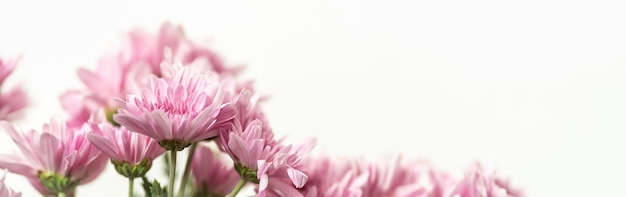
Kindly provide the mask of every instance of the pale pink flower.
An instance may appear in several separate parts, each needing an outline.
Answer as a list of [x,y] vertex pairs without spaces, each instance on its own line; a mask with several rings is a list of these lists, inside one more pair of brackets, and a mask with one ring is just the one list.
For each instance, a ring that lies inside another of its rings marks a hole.
[[188,39],[186,39],[187,42],[179,48],[181,59],[184,63],[189,63],[195,61],[199,59],[204,59],[208,61],[211,66],[213,71],[221,74],[222,75],[230,75],[234,76],[240,73],[244,68],[244,66],[227,66],[221,56],[213,50],[207,46],[196,43]]
[[424,172],[425,173],[425,164],[421,161],[403,160],[401,155],[396,155],[392,158],[387,158],[370,162],[362,162],[365,164],[361,166],[362,172],[366,172],[369,176],[367,183],[363,186],[363,197],[376,197],[383,196],[406,197],[410,197],[419,196],[427,194],[427,190],[423,187],[419,187],[419,183]]
[[151,75],[148,80],[147,86],[142,89],[141,95],[128,95],[125,100],[120,100],[120,108],[114,118],[116,122],[134,132],[140,133],[158,140],[161,146],[168,150],[181,150],[192,143],[217,136],[220,132],[214,127],[230,120],[236,115],[236,110],[229,103],[225,103],[223,99],[223,93],[218,79],[213,75],[206,73],[193,73],[196,69],[192,66],[171,65],[163,63],[164,70],[172,70],[170,74],[161,78]]
[[240,179],[239,175],[233,167],[232,162],[228,165],[220,159],[218,153],[212,151],[208,146],[198,145],[191,166],[191,172],[194,178],[195,188],[194,193],[203,195],[201,196],[225,196],[233,190]]
[[4,171],[0,176],[0,197],[20,197],[22,196],[20,192],[17,192],[6,186],[5,181],[6,175],[6,171]]
[[222,130],[221,133],[222,144],[225,150],[231,157],[235,161],[235,165],[242,177],[248,181],[258,183],[258,197],[271,196],[303,196],[296,188],[301,188],[306,184],[308,177],[301,169],[301,165],[302,155],[309,151],[315,145],[314,140],[297,147],[289,146],[282,147],[276,144],[268,144],[272,139],[265,139],[262,130],[263,126],[261,121],[257,119],[248,124],[244,132],[235,130],[230,132]]
[[[160,77],[163,74],[160,65],[164,59],[172,58],[186,65],[199,60],[206,62],[206,70],[229,76],[235,74],[234,69],[228,69],[222,59],[208,47],[192,41],[185,36],[181,26],[165,21],[157,34],[153,34],[140,29],[136,29],[126,34],[125,41],[121,48],[104,56],[99,60],[96,70],[78,69],[78,76],[88,89],[79,91],[71,90],[61,96],[62,107],[71,115],[70,126],[80,126],[89,118],[89,114],[96,110],[104,109],[111,116],[119,106],[114,100],[118,98],[123,98],[130,94],[140,93],[140,87],[146,86],[148,74],[154,74]],[[249,87],[251,83],[241,83],[238,87]],[[240,66],[235,70],[241,70]]]
[[427,197],[453,197],[454,189],[458,181],[454,179],[451,175],[445,172],[440,171],[432,169],[429,170],[428,179],[429,179],[427,187],[429,188]]
[[128,131],[125,127],[115,127],[109,124],[98,124],[92,123],[90,124],[92,132],[87,136],[90,142],[104,153],[109,156],[114,163],[126,163],[132,166],[136,166],[143,162],[149,162],[149,163],[157,157],[164,153],[165,150],[159,146],[158,141],[145,135]]
[[21,57],[12,59],[4,60],[0,58],[0,90],[3,90],[0,94],[0,120],[12,120],[20,118],[23,114],[19,113],[28,105],[28,99],[25,91],[23,87],[19,86],[6,90],[4,83],[7,78],[11,75],[18,63]]
[[159,32],[155,35],[142,29],[135,29],[128,34],[128,38],[130,53],[134,64],[143,64],[151,69],[151,73],[161,77],[160,66],[161,62],[166,56],[165,51],[168,47],[170,50],[177,51],[178,47],[186,40],[183,30],[181,26],[173,24],[169,22],[164,22],[160,28]]
[[523,193],[510,187],[507,183],[496,177],[491,173],[486,172],[482,166],[478,164],[476,164],[467,172],[463,180],[457,183],[455,187],[451,196],[457,195],[461,197],[519,197],[523,196]]
[[306,185],[302,188],[301,193],[307,197],[360,197],[364,195],[362,189],[369,177],[368,173],[359,173],[357,166],[359,161],[353,159],[341,158],[331,158],[327,156],[316,156],[318,157],[308,158],[304,172],[309,175],[309,179]]
[[273,140],[274,136],[270,126],[269,127],[268,121],[266,116],[258,105],[260,97],[256,95],[254,95],[252,91],[248,89],[245,89],[240,92],[239,96],[235,99],[235,106],[238,112],[237,116],[233,120],[233,124],[235,127],[235,131],[241,131],[249,125],[252,121],[256,119],[260,120],[263,124],[262,130],[261,130],[263,138],[269,140]]
[[105,112],[110,114],[114,113],[118,106],[114,101],[115,98],[122,98],[131,93],[139,92],[141,86],[147,82],[145,80],[150,73],[149,67],[132,66],[126,61],[123,53],[107,55],[101,58],[95,71],[80,68],[78,71],[78,76],[88,89],[86,90],[70,90],[64,93],[61,97],[62,107],[69,113],[71,118],[68,122],[68,126],[73,127],[77,126],[79,127],[89,119],[91,113],[97,110],[105,110]]
[[78,185],[87,183],[93,180],[104,170],[108,157],[99,150],[88,141],[86,136],[89,131],[88,125],[84,125],[82,128],[68,129],[65,122],[58,116],[53,116],[48,124],[44,124],[41,133],[34,130],[26,132],[21,132],[8,122],[4,121],[0,122],[0,126],[5,130],[17,145],[22,154],[4,155],[0,161],[0,168],[6,168],[10,171],[24,176],[43,194],[53,194],[60,191],[50,191],[51,189],[58,190],[73,190],[74,184],[69,188],[46,188],[40,178],[50,177],[58,179],[67,179],[67,183],[72,183]]
[[172,52],[176,60],[180,61],[184,64],[188,64],[200,59],[206,60],[212,71],[221,74],[237,74],[242,68],[241,66],[230,68],[227,67],[221,57],[206,45],[194,42],[185,35],[183,29],[180,25],[176,25],[170,22],[164,22],[156,35],[141,29],[135,29],[128,34],[128,39],[131,58],[135,64],[142,64],[151,68],[152,73],[158,76],[162,75],[160,64],[162,60],[166,58],[168,49]]

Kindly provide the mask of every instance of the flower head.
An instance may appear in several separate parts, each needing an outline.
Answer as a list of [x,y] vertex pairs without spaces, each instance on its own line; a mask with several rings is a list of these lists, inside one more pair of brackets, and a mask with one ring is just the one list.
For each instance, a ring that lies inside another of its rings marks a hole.
[[269,135],[264,135],[262,130],[263,126],[261,121],[257,119],[249,123],[244,131],[233,131],[229,132],[222,130],[221,133],[222,144],[225,150],[235,162],[235,167],[240,176],[247,181],[259,184],[257,197],[272,196],[302,196],[296,188],[302,188],[306,183],[309,177],[301,170],[302,155],[309,151],[314,145],[315,141],[310,141],[301,146],[295,147],[291,145],[286,146],[282,146],[278,144],[271,144],[272,139],[265,139]]
[[133,132],[140,133],[158,140],[160,145],[167,150],[181,150],[193,143],[216,136],[220,133],[214,127],[232,119],[236,114],[235,109],[229,104],[224,102],[221,86],[216,76],[209,73],[196,73],[198,64],[186,66],[164,63],[163,67],[168,72],[161,79],[153,75],[149,77],[147,86],[142,89],[141,95],[128,95],[125,100],[120,100],[121,107],[113,119]]
[[318,156],[316,157],[309,157],[304,171],[310,175],[307,184],[301,191],[304,196],[309,197],[360,197],[364,195],[362,189],[368,179],[368,173],[359,173],[357,166],[358,161],[353,159],[341,158],[331,158],[327,156]]
[[28,102],[26,93],[23,87],[19,86],[13,88],[5,91],[4,82],[11,74],[19,62],[20,58],[4,60],[0,58],[0,90],[3,90],[0,95],[0,120],[13,120],[18,118],[22,115],[19,112],[27,106]]
[[140,29],[136,29],[128,34],[129,52],[133,63],[149,67],[152,73],[158,76],[162,75],[160,64],[163,59],[167,58],[168,54],[168,50],[173,54],[177,61],[181,61],[184,64],[188,64],[200,59],[207,61],[211,71],[221,74],[237,74],[242,68],[241,66],[232,68],[228,68],[220,56],[214,51],[206,45],[195,42],[186,36],[181,26],[170,22],[166,22],[161,25],[158,33],[154,34]]
[[169,22],[164,22],[156,35],[141,29],[136,29],[128,33],[129,52],[134,64],[142,64],[150,68],[152,73],[158,76],[161,76],[160,63],[166,56],[166,48],[177,51],[180,45],[187,41],[183,31],[182,27]]
[[423,161],[415,160],[405,160],[399,155],[395,155],[393,158],[380,160],[363,165],[361,168],[369,174],[369,178],[363,189],[363,197],[389,196],[406,197],[421,196],[427,194],[427,190],[419,185],[424,174],[426,174],[427,165]]
[[117,172],[127,177],[142,177],[151,167],[152,161],[157,157],[164,153],[164,149],[158,145],[158,141],[155,140],[142,134],[131,132],[123,127],[115,127],[112,125],[106,123],[102,124],[90,123],[92,132],[87,136],[90,142],[104,153],[110,157],[112,162],[115,165]]
[[22,154],[8,155],[4,156],[0,161],[0,168],[6,168],[12,172],[25,176],[42,194],[55,194],[59,192],[72,192],[77,185],[87,183],[93,180],[104,170],[108,157],[105,155],[88,141],[86,136],[89,130],[87,125],[81,128],[73,129],[68,129],[65,122],[58,116],[53,116],[48,124],[44,124],[41,133],[33,130],[24,133],[19,131],[7,121],[0,122],[0,126],[5,130],[17,145]]
[[22,196],[20,192],[16,192],[10,188],[5,185],[6,171],[4,171],[0,176],[0,197],[20,197]]
[[194,193],[198,194],[202,194],[202,196],[225,196],[233,190],[240,179],[238,174],[233,167],[233,165],[226,165],[219,157],[218,153],[213,152],[208,146],[198,145],[191,166],[191,172],[195,181],[195,189]]
[[[149,68],[144,66],[135,66],[123,57],[123,53],[107,55],[101,58],[95,71],[80,68],[78,71],[78,76],[88,89],[86,90],[70,90],[64,93],[60,98],[64,109],[69,112],[72,118],[68,123],[70,127],[80,126],[89,119],[91,113],[102,109],[110,115],[115,112],[118,107],[118,103],[115,103],[114,98],[121,98],[131,93],[135,93],[139,92],[141,86],[145,84],[145,80],[150,73]],[[110,118],[109,122],[114,123]]]
[[464,197],[519,197],[524,196],[522,192],[514,189],[506,183],[500,179],[494,176],[490,173],[487,173],[481,165],[477,164],[470,168],[466,174],[463,180],[459,181],[454,188],[452,196],[457,195]]

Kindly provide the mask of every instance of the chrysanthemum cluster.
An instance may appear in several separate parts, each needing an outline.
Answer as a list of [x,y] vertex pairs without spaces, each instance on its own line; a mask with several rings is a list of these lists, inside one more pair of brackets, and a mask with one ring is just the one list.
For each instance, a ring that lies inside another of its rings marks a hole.
[[[263,97],[253,89],[251,82],[241,82],[236,78],[242,67],[225,64],[211,48],[187,38],[180,27],[166,22],[156,35],[138,29],[127,34],[123,47],[102,57],[95,70],[79,69],[77,74],[87,88],[68,91],[61,96],[61,103],[68,116],[56,115],[40,129],[23,132],[8,121],[0,122],[0,127],[14,140],[20,153],[1,156],[0,167],[25,177],[43,196],[76,196],[76,188],[93,180],[111,163],[116,172],[129,181],[129,196],[135,196],[134,181],[141,179],[145,197],[172,196],[214,197],[237,196],[243,188],[249,188],[259,197],[361,197],[516,197],[522,194],[478,166],[470,169],[465,177],[453,178],[423,162],[395,159],[382,161],[352,158],[332,158],[322,155],[310,155],[316,143],[313,138],[294,144],[276,138],[261,107]],[[9,115],[25,106],[23,91],[11,91],[0,94],[0,118],[9,120]],[[148,178],[153,162],[160,157],[167,161],[168,181],[160,181]],[[15,66],[16,60],[0,61],[0,85]],[[0,196],[21,196],[0,183]],[[184,166],[176,166],[181,153],[186,156]],[[182,169],[182,174],[176,175],[178,168]]]

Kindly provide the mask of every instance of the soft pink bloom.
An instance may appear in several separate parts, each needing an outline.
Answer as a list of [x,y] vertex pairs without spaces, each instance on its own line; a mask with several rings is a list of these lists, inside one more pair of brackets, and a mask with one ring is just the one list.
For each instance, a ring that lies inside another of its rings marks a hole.
[[19,113],[28,105],[28,99],[25,91],[22,86],[18,86],[7,90],[4,84],[5,80],[9,77],[14,70],[18,63],[21,58],[20,57],[6,60],[0,59],[0,90],[3,90],[0,94],[0,120],[13,120],[21,117],[23,115]]
[[[229,132],[222,130],[221,138],[225,150],[233,159],[238,166],[245,170],[239,172],[243,177],[259,184],[257,197],[272,196],[302,196],[296,188],[302,188],[306,183],[309,177],[301,170],[301,165],[302,155],[308,152],[314,145],[315,141],[309,141],[301,146],[295,147],[290,145],[285,147],[275,144],[268,144],[272,139],[265,139],[262,130],[263,126],[260,120],[254,120],[249,123],[244,131],[240,131],[236,130]],[[256,177],[249,177],[249,172],[256,172]]]
[[[149,77],[147,86],[143,88],[140,95],[128,95],[125,100],[120,100],[120,109],[114,117],[115,121],[129,129],[130,131],[140,133],[158,140],[164,146],[164,140],[180,142],[181,147],[175,148],[181,150],[189,144],[217,136],[220,132],[214,127],[230,120],[237,114],[233,106],[224,102],[221,86],[216,76],[209,73],[196,73],[197,69],[194,65],[186,66],[163,63],[164,75],[161,79],[153,75]],[[173,147],[163,147],[167,150]]]
[[244,66],[227,66],[221,56],[219,55],[213,50],[207,46],[199,44],[187,39],[185,45],[179,48],[179,54],[181,54],[181,60],[186,63],[190,63],[199,59],[205,59],[211,64],[212,70],[223,75],[232,75],[234,76],[241,72],[244,68]]
[[476,164],[467,172],[463,180],[457,183],[455,187],[451,196],[457,195],[461,197],[520,197],[524,194],[520,191],[512,189],[509,185],[500,179],[496,177],[491,173],[486,172],[480,164]]
[[71,118],[67,124],[71,127],[80,126],[89,119],[91,113],[97,110],[102,110],[113,111],[118,107],[114,100],[116,98],[122,98],[131,93],[139,92],[141,86],[145,84],[150,71],[148,67],[132,66],[125,57],[123,53],[107,55],[101,58],[95,72],[82,68],[78,70],[78,76],[88,89],[86,90],[70,90],[64,93],[61,97],[62,107],[70,114]]
[[179,47],[186,39],[182,27],[178,25],[175,25],[169,22],[164,22],[160,28],[159,32],[155,35],[142,29],[135,29],[128,34],[129,47],[132,59],[134,64],[143,64],[149,67],[152,73],[158,76],[161,76],[160,66],[161,62],[166,56],[165,48],[169,48],[170,50],[177,51]]
[[363,173],[367,173],[369,176],[368,180],[363,188],[363,197],[376,197],[383,196],[406,197],[411,197],[425,195],[427,192],[425,188],[419,187],[422,175],[426,172],[424,167],[426,164],[421,161],[411,161],[403,160],[400,155],[396,155],[394,158],[378,160],[370,162],[365,162],[361,169]]
[[0,197],[20,197],[22,196],[20,192],[17,192],[6,186],[5,181],[6,175],[6,171],[4,171],[0,176]]
[[[97,67],[94,71],[82,68],[78,70],[78,76],[88,89],[84,90],[70,90],[61,96],[62,107],[71,115],[70,126],[80,125],[89,119],[89,114],[96,110],[104,109],[112,113],[118,106],[114,99],[123,98],[130,94],[140,93],[140,87],[146,86],[148,74],[162,75],[161,62],[165,59],[174,58],[186,65],[199,60],[205,61],[208,70],[222,74],[233,75],[235,70],[227,68],[221,58],[208,47],[192,41],[185,36],[181,27],[165,21],[156,35],[140,29],[136,29],[128,33],[122,47],[100,58]],[[250,83],[242,83],[239,87],[248,87]]]
[[260,97],[256,95],[249,89],[243,89],[238,96],[234,99],[234,105],[237,110],[237,115],[233,118],[232,123],[234,127],[234,131],[244,131],[252,121],[256,119],[262,122],[262,127],[261,134],[262,138],[268,140],[268,144],[275,145],[274,135],[269,124],[266,116],[258,104]]
[[454,189],[458,181],[452,176],[448,173],[431,169],[428,174],[428,180],[427,185],[428,191],[428,195],[422,196],[427,197],[453,197]]
[[317,157],[309,158],[306,162],[305,173],[309,175],[309,179],[305,187],[300,191],[307,197],[360,197],[364,195],[362,189],[368,179],[368,173],[359,173],[357,166],[359,161],[345,158],[331,158],[327,156],[319,156]]
[[159,146],[158,141],[141,134],[128,131],[125,127],[115,127],[110,124],[98,124],[92,123],[90,124],[92,131],[88,136],[90,142],[104,153],[110,157],[113,162],[122,162],[130,164],[132,166],[137,165],[143,161],[151,161],[165,152],[165,150]]
[[169,22],[164,22],[156,35],[141,29],[136,29],[128,34],[129,47],[131,56],[135,64],[141,64],[150,67],[153,74],[160,76],[162,73],[160,65],[161,61],[166,58],[167,54],[166,50],[170,50],[177,61],[180,61],[184,64],[188,64],[200,59],[206,60],[212,71],[221,74],[237,74],[242,68],[241,66],[230,68],[225,64],[221,57],[205,44],[198,43],[186,37],[182,27]]
[[233,190],[240,179],[239,175],[233,167],[232,162],[227,166],[224,161],[218,158],[220,153],[213,152],[208,146],[198,145],[191,166],[191,172],[194,178],[195,182],[196,193],[201,193],[205,196],[225,196]]
[[68,129],[65,122],[58,116],[53,116],[49,124],[44,124],[41,133],[31,129],[27,132],[21,132],[8,122],[4,121],[0,122],[0,126],[5,130],[17,145],[22,154],[4,155],[0,161],[0,168],[6,168],[10,171],[24,176],[43,194],[51,194],[43,186],[39,179],[39,174],[52,174],[70,178],[71,181],[78,181],[78,185],[87,183],[95,179],[104,169],[109,158],[88,141],[86,136],[90,130],[86,124],[83,128]]

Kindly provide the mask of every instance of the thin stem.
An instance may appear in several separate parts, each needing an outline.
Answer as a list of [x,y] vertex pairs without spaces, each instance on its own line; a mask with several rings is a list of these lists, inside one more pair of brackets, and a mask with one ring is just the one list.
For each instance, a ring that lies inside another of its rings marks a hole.
[[190,168],[197,146],[197,142],[191,145],[188,155],[186,163],[184,170],[184,173],[181,180],[181,184],[179,186],[179,190],[178,197],[183,197],[187,182],[189,178],[190,172]]
[[169,183],[167,193],[168,193],[168,197],[174,197],[174,188],[175,180],[176,162],[176,157],[177,151],[175,150],[171,150],[170,153],[170,158],[169,163],[170,161],[169,178]]
[[229,197],[235,197],[243,187],[247,182],[246,180],[242,179],[237,183],[237,185],[236,186],[230,194]]
[[129,180],[129,187],[128,196],[130,197],[134,197],[134,177],[130,177]]

